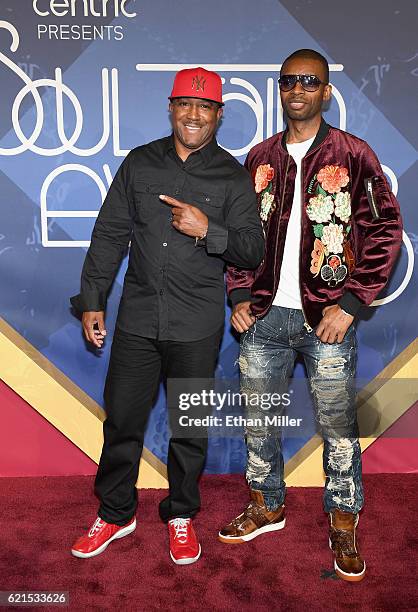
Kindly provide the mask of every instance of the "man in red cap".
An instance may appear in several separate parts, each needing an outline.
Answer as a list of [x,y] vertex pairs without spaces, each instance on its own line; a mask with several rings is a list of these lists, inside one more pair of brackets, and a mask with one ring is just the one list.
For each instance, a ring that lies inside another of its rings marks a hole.
[[[180,71],[175,78],[169,106],[173,135],[133,149],[119,168],[98,216],[82,272],[80,294],[70,299],[72,304],[82,315],[82,325],[87,340],[100,350],[106,335],[105,322],[106,299],[122,258],[130,243],[129,263],[117,319],[104,395],[107,418],[104,424],[104,444],[94,487],[100,500],[98,515],[89,531],[74,543],[71,554],[83,558],[99,555],[113,540],[132,533],[136,526],[137,491],[135,487],[147,420],[159,387],[160,379],[209,379],[213,377],[223,331],[224,315],[224,262],[245,268],[256,268],[263,257],[264,239],[250,175],[231,155],[217,145],[215,134],[222,112],[222,87],[219,75],[199,67]],[[198,479],[205,462],[208,437],[188,432],[179,435],[177,404],[170,412],[170,422],[176,433],[169,441],[168,460],[169,495],[160,503],[160,516],[169,526],[170,556],[176,564],[189,564],[198,560],[201,548],[192,525],[192,518],[200,508]]]

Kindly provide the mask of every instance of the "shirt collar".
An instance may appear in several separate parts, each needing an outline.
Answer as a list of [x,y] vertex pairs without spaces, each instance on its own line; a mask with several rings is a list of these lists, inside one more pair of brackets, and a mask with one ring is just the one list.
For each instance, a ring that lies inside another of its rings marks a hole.
[[[308,153],[315,148],[321,144],[328,134],[330,127],[325,121],[323,117],[321,117],[321,123],[318,131],[313,142],[309,148]],[[286,142],[288,131],[288,127],[286,127],[285,131],[282,133],[281,144],[283,148],[287,151],[287,146]]]

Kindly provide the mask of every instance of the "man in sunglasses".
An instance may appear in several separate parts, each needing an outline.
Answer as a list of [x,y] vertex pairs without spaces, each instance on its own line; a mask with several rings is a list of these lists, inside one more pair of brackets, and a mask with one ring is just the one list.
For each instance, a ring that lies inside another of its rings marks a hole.
[[[326,477],[324,507],[329,516],[329,536],[337,575],[344,580],[358,581],[364,578],[366,565],[357,547],[355,532],[363,502],[361,459],[355,404],[354,380],[356,359],[355,318],[362,305],[370,305],[386,284],[402,242],[402,224],[398,204],[390,189],[375,154],[365,142],[326,123],[322,117],[322,108],[331,98],[328,62],[318,52],[302,49],[290,55],[283,64],[279,80],[282,105],[287,117],[287,129],[254,147],[247,157],[246,166],[251,173],[259,199],[259,209],[266,236],[265,259],[256,271],[246,271],[233,266],[227,268],[228,293],[233,304],[232,325],[241,334],[240,363],[242,393],[262,396],[286,390],[298,355],[303,356],[310,384],[317,422],[324,440],[323,464]],[[246,542],[264,533],[282,529],[285,525],[285,483],[283,479],[284,464],[279,429],[269,426],[272,410],[252,402],[246,409],[246,440],[248,452],[246,476],[250,489],[251,501],[241,514],[219,532],[219,540],[225,543]]]

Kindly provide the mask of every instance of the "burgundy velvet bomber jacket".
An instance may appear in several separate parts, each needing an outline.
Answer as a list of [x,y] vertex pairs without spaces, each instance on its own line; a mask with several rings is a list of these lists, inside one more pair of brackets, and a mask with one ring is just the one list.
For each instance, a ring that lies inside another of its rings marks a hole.
[[[365,141],[329,125],[323,119],[321,126],[301,165],[302,219],[300,250],[294,256],[299,258],[301,299],[307,329],[316,327],[321,320],[324,307],[338,303],[348,313],[356,315],[361,305],[370,305],[387,282],[402,243],[402,222],[398,203],[389,186],[376,155]],[[272,304],[278,287],[287,229],[293,200],[296,165],[286,148],[286,132],[282,132],[257,145],[249,152],[245,164],[253,179],[258,198],[259,213],[263,223],[266,241],[264,259],[256,271],[227,266],[227,288],[232,305],[251,299],[253,314],[258,318],[265,316]]]

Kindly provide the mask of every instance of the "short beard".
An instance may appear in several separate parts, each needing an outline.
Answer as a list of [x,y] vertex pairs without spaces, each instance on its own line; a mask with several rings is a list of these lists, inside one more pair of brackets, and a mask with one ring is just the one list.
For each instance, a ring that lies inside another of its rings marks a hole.
[[313,119],[317,114],[321,112],[321,110],[317,111],[316,111],[311,107],[310,106],[307,113],[303,115],[299,114],[291,109],[287,110],[288,109],[284,108],[284,112],[286,117],[294,121],[307,121]]

